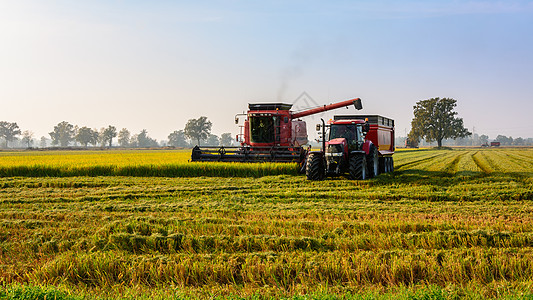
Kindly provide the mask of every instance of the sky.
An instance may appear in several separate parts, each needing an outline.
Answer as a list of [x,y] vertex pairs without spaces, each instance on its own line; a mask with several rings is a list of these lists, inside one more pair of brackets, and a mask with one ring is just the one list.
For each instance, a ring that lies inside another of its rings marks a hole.
[[[361,97],[364,109],[358,113],[383,115],[396,120],[396,136],[405,136],[409,129],[416,101],[437,97],[457,99],[456,111],[470,131],[494,138],[499,134],[515,137],[533,137],[533,1],[272,1],[229,0],[225,1],[182,1],[98,0],[84,1],[0,0],[0,121],[16,122],[22,130],[32,130],[36,139],[49,134],[58,122],[67,121],[74,125],[99,128],[111,125],[137,133],[145,128],[153,139],[165,140],[172,131],[183,129],[188,119],[206,116],[213,124],[212,133],[219,135],[224,132],[239,133],[233,117],[247,110],[248,103],[267,102],[295,103],[297,109]],[[321,118],[330,118],[335,114],[356,113],[353,107],[306,118],[309,132],[314,134],[314,124]]]

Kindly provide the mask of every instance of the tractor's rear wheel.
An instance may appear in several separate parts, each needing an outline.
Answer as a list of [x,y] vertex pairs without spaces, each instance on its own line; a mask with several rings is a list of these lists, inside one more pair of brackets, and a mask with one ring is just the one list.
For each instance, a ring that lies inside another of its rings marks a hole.
[[367,161],[368,173],[368,177],[371,178],[376,177],[379,173],[379,159],[378,152],[375,146],[371,144],[371,147],[366,159]]
[[307,159],[306,168],[306,175],[308,180],[323,180],[324,178],[325,170],[324,161],[321,155],[312,154],[311,153]]
[[355,154],[350,157],[349,164],[349,174],[351,179],[358,180],[363,180],[367,178],[367,169],[366,162],[367,162],[366,158],[364,154]]

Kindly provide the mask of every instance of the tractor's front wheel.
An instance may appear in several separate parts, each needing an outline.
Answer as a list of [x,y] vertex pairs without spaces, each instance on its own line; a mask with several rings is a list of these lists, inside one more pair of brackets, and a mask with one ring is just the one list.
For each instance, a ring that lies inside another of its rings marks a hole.
[[353,154],[355,155],[351,155],[349,162],[349,174],[351,179],[358,180],[365,180],[367,177],[367,172],[366,174],[367,169],[366,162],[367,162],[366,158],[364,154]]
[[321,155],[315,154],[310,154],[307,159],[306,168],[306,175],[308,180],[323,180],[324,178],[325,170],[324,161]]

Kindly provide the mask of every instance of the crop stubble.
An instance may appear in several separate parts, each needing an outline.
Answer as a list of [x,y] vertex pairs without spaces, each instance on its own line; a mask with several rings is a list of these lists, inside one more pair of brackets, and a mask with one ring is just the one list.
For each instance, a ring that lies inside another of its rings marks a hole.
[[[453,294],[470,293],[488,296],[529,293],[533,285],[533,151],[529,149],[438,150],[399,151],[395,156],[396,171],[368,181],[352,181],[340,178],[317,182],[306,181],[304,176],[279,175],[284,170],[259,164],[228,164],[223,175],[209,173],[202,177],[149,177],[157,168],[180,174],[186,155],[170,151],[146,154],[142,152],[110,153],[32,154],[0,155],[0,223],[0,283],[13,283],[63,285],[72,290],[89,289],[118,293],[124,289],[138,288],[144,293],[183,293],[195,296],[213,293],[225,294],[278,296],[310,293],[319,289],[335,294],[371,290],[385,291],[405,287],[437,286]],[[15,169],[31,172],[31,166],[44,171],[48,166],[55,171],[46,176],[28,175],[8,176]],[[117,176],[106,167],[134,169],[136,176]],[[218,170],[214,167],[194,164],[200,169]],[[74,176],[81,170],[89,172],[91,176]]]

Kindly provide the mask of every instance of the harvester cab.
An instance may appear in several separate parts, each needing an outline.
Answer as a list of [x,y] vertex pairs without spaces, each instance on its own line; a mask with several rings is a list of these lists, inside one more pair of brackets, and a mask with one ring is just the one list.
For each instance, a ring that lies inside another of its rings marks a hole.
[[[306,146],[308,142],[306,122],[300,119],[306,116],[352,105],[359,109],[362,108],[361,99],[357,98],[298,112],[291,111],[292,104],[278,103],[263,103],[249,104],[249,108],[244,121],[237,139],[241,143],[241,147],[203,147],[197,146],[193,148],[191,161],[220,161],[243,162],[298,162],[304,168],[308,150]],[[234,120],[239,123],[239,114]]]

